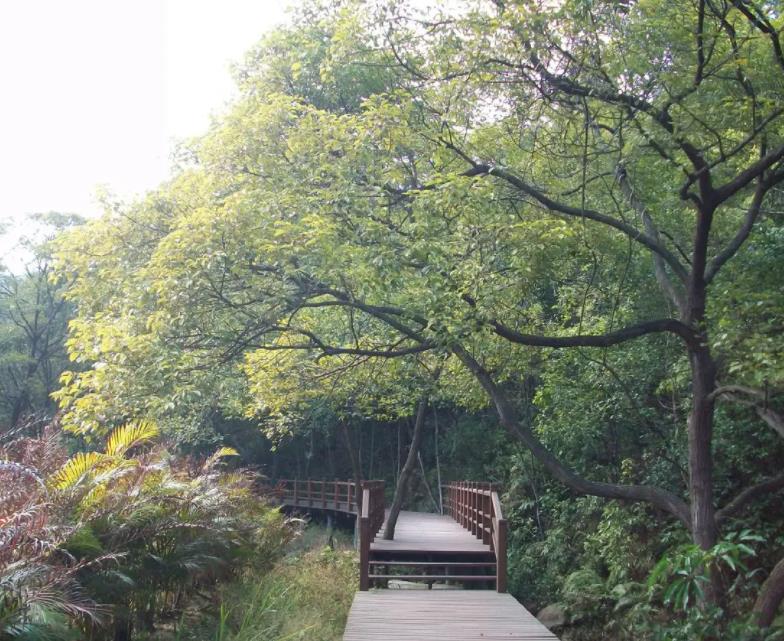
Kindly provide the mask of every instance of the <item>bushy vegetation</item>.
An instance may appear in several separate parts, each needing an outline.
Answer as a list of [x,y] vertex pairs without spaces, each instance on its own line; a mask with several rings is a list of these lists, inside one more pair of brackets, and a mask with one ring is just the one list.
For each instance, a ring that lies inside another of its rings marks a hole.
[[102,450],[79,451],[68,457],[61,432],[51,424],[38,436],[24,436],[4,442],[0,451],[1,506],[0,519],[0,582],[3,596],[0,605],[0,639],[131,638],[133,630],[152,631],[158,623],[178,617],[194,594],[215,591],[216,581],[236,576],[251,563],[262,572],[276,559],[289,535],[283,517],[254,490],[254,475],[245,470],[222,470],[222,459],[235,453],[223,448],[204,461],[175,459],[157,440],[158,430],[152,423],[136,422],[114,429]]

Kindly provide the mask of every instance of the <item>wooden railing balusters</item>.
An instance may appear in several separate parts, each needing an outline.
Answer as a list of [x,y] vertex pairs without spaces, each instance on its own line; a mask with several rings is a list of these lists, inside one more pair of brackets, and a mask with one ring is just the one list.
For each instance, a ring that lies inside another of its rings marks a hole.
[[446,491],[445,505],[447,513],[459,524],[490,547],[496,558],[496,591],[507,592],[507,556],[508,524],[503,515],[498,493],[500,489],[499,485],[483,482],[458,481],[442,486]]
[[[297,479],[277,481],[276,491],[282,494],[283,502],[302,507],[316,507],[320,509],[332,509],[349,513],[358,514],[358,541],[360,556],[360,590],[366,590],[370,587],[369,567],[370,545],[383,524],[385,516],[385,494],[383,481],[363,481],[359,487],[352,481],[307,480],[304,484]],[[361,501],[360,509],[354,504],[358,497]]]

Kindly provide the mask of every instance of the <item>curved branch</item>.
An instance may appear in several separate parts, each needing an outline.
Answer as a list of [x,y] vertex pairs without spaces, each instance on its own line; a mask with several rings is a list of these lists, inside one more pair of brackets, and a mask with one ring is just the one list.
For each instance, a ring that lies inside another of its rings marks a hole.
[[757,624],[762,628],[767,628],[773,623],[779,606],[784,599],[784,557],[776,565],[761,587],[760,591],[754,606],[753,611],[756,617]]
[[[747,186],[784,158],[784,143],[762,157],[737,175],[727,183],[715,189],[716,201],[718,203],[723,202]],[[771,186],[765,181],[766,186]]]
[[[638,215],[643,223],[644,228],[647,235],[661,245],[660,235],[645,205],[635,192],[625,168],[622,164],[618,164],[616,175],[617,180],[622,192],[629,203]],[[653,253],[653,259],[655,276],[666,296],[675,304],[679,311],[683,314],[686,309],[686,302],[682,292],[675,288],[665,269],[664,259],[657,253]]]
[[502,337],[515,343],[532,346],[557,348],[580,347],[596,347],[605,348],[631,340],[649,334],[668,332],[678,335],[688,344],[693,344],[699,340],[697,334],[685,324],[675,319],[659,319],[630,326],[607,334],[589,335],[582,335],[559,337],[524,334],[503,325],[497,321],[490,321],[495,333]]
[[784,181],[784,172],[777,172],[767,178],[759,181],[743,222],[736,234],[730,242],[711,262],[706,272],[705,282],[709,284],[725,263],[729,261],[738,251],[748,238],[759,215],[764,198],[770,188],[779,182]]
[[[723,396],[730,400],[749,406],[753,407],[760,419],[763,421],[784,439],[784,417],[780,414],[768,406],[767,399],[768,395],[764,391],[739,385],[728,385],[719,387],[710,395],[714,399]],[[745,400],[740,398],[735,394],[741,394],[754,400]]]
[[[774,57],[779,66],[784,70],[784,52],[779,37],[779,33],[775,27],[757,6],[748,0],[733,0],[732,4],[744,15],[751,24],[761,32],[767,35],[770,39]],[[752,12],[751,8],[755,9]]]
[[671,267],[673,271],[684,283],[687,279],[687,271],[680,262],[677,256],[648,235],[642,231],[620,220],[593,210],[571,206],[554,200],[514,174],[500,167],[475,163],[474,167],[478,175],[484,174],[500,178],[518,190],[533,198],[548,210],[568,216],[586,219],[595,221],[620,231],[628,237],[644,246],[652,252],[660,256]]
[[784,488],[784,473],[782,473],[745,489],[721,509],[716,512],[716,523],[720,524],[729,518],[737,514],[752,501],[760,497]]
[[452,345],[453,354],[468,368],[485,390],[495,406],[501,423],[510,433],[522,442],[548,471],[557,479],[575,491],[581,494],[628,501],[642,501],[647,502],[675,516],[689,530],[691,525],[689,506],[681,498],[670,492],[658,487],[642,485],[625,485],[591,481],[580,476],[554,456],[539,440],[532,431],[517,420],[511,404],[497,386],[488,372],[460,344]]

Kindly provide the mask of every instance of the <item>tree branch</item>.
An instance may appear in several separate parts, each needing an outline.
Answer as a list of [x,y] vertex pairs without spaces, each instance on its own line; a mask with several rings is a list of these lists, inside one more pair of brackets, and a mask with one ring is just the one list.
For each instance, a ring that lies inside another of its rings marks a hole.
[[472,373],[485,390],[495,406],[501,423],[510,433],[522,442],[548,471],[557,479],[580,494],[630,501],[642,501],[647,502],[671,514],[680,520],[686,528],[690,529],[690,510],[685,501],[668,491],[654,486],[613,484],[588,480],[580,476],[557,459],[538,439],[532,431],[518,420],[510,403],[489,374],[460,344],[454,344],[452,348],[453,353]]
[[742,491],[721,509],[716,512],[716,523],[720,524],[729,518],[737,514],[752,501],[757,498],[784,488],[784,473],[778,475],[751,486]]
[[764,197],[767,191],[764,187],[764,182],[760,180],[756,189],[752,202],[749,206],[742,224],[733,238],[723,250],[717,255],[713,259],[706,270],[705,279],[706,284],[710,283],[715,277],[725,263],[729,261],[738,251],[747,239],[750,234],[759,215]]
[[[637,196],[632,186],[625,168],[619,164],[616,173],[617,179],[622,192],[631,206],[637,213],[643,224],[646,234],[660,245],[662,245],[659,234],[644,204]],[[667,297],[675,304],[682,315],[687,307],[683,294],[675,288],[666,271],[664,259],[657,253],[653,253],[654,270],[656,279]]]
[[685,282],[687,278],[687,272],[675,254],[640,230],[620,220],[593,210],[575,207],[553,200],[542,192],[524,181],[513,173],[499,167],[474,163],[477,173],[498,177],[525,194],[533,198],[548,210],[568,216],[596,221],[620,231],[633,240],[641,244],[654,253],[662,257],[681,280]]
[[637,324],[606,334],[569,336],[559,337],[524,334],[505,326],[497,321],[490,321],[496,334],[512,342],[530,346],[560,348],[577,347],[596,347],[605,348],[631,340],[649,334],[668,332],[679,336],[689,345],[699,340],[697,334],[686,325],[675,319],[658,319]]
[[[747,186],[766,171],[784,158],[784,143],[768,153],[751,165],[729,182],[715,189],[716,201],[718,203],[723,202]],[[766,183],[766,187],[771,186]]]

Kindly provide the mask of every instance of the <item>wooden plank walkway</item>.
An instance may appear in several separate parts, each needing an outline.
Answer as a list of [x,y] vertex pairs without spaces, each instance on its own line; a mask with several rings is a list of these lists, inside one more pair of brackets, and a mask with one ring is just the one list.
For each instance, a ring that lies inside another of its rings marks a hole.
[[357,593],[350,611],[343,641],[424,641],[432,639],[455,641],[557,641],[556,637],[550,632],[529,612],[510,595],[484,590],[426,591],[372,590]]
[[492,554],[491,548],[462,527],[452,517],[431,513],[401,511],[397,522],[394,540],[389,541],[381,538],[385,523],[370,546],[371,553],[380,553],[389,552],[400,553],[405,552],[465,554]]
[[[283,504],[298,508],[328,510],[356,514],[360,572],[359,590],[353,601],[343,639],[350,641],[557,641],[556,637],[506,591],[507,522],[503,515],[497,487],[490,483],[462,481],[445,485],[445,515],[404,511],[399,516],[393,541],[384,540],[380,537],[387,517],[383,481],[365,481],[360,485],[347,481],[306,480],[278,480],[273,491]],[[368,590],[375,585],[389,586],[393,581],[422,582],[431,590]],[[454,589],[460,585],[495,586],[495,591]]]

